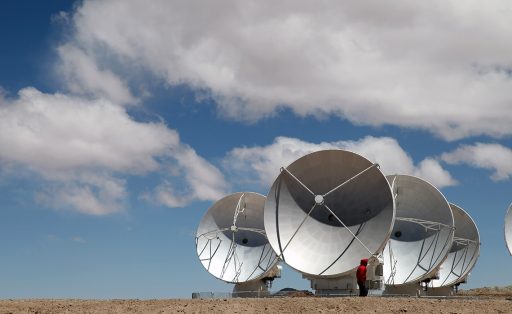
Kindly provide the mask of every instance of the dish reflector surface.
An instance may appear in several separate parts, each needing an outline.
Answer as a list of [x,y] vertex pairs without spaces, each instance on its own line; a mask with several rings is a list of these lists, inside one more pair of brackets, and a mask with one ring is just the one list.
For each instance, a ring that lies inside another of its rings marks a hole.
[[511,255],[512,255],[512,203],[511,203],[507,211],[507,213],[505,217],[505,227],[504,225],[505,240],[507,247]]
[[200,222],[196,235],[196,246],[198,257],[205,268],[214,276],[226,282],[237,283],[263,278],[268,271],[277,264],[278,259],[268,242],[264,229],[263,216],[265,197],[259,194],[250,192],[240,192],[226,196],[210,207]]
[[480,240],[479,233],[476,225],[473,220],[463,209],[456,205],[450,204],[454,218],[455,228],[454,240],[450,251],[445,261],[441,264],[439,272],[439,279],[431,281],[432,287],[451,286],[463,281],[474,266],[479,256]]
[[303,156],[282,170],[270,189],[265,205],[264,223],[269,241],[276,253],[291,267],[303,273],[315,276],[337,276],[351,271],[358,266],[362,258],[367,258],[383,249],[389,237],[394,222],[394,203],[389,184],[377,165],[357,154],[341,150],[325,150]]
[[452,245],[454,230],[454,221],[452,212],[448,203],[440,191],[429,183],[416,177],[404,175],[387,176],[395,197],[396,211],[396,218],[391,237],[383,252],[384,266],[384,279],[386,285],[396,285],[417,282],[430,277],[437,269],[445,259]]

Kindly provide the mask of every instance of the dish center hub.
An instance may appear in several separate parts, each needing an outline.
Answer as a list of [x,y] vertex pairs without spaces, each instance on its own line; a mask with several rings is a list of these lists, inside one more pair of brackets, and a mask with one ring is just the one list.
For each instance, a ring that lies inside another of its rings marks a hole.
[[317,205],[323,205],[324,203],[324,197],[321,195],[316,195],[315,197],[315,201]]

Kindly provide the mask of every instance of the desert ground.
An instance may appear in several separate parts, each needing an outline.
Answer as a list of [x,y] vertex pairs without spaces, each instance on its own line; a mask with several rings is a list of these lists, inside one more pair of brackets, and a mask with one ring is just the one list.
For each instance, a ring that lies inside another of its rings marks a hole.
[[457,297],[449,298],[384,297],[333,297],[329,298],[309,296],[250,299],[237,298],[229,299],[180,299],[158,300],[0,300],[0,314],[15,313],[167,313],[314,313],[512,313],[512,289],[504,290],[493,288],[481,288],[468,291],[462,291]]

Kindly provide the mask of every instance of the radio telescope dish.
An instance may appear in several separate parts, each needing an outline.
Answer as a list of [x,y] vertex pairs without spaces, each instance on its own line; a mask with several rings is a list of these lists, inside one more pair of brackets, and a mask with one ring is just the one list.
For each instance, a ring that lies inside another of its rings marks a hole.
[[280,258],[291,267],[305,274],[316,276],[335,277],[353,271],[359,264],[361,259],[370,257],[383,249],[392,229],[394,218],[394,202],[389,184],[377,165],[357,154],[341,150],[324,150],[305,155],[283,169],[271,187],[265,205],[264,220],[265,228],[271,246]]
[[477,227],[472,218],[461,208],[454,204],[450,204],[454,218],[455,228],[454,240],[450,251],[446,259],[441,265],[439,272],[439,279],[431,281],[432,287],[452,286],[460,282],[464,281],[478,259],[480,246],[480,239]]
[[250,192],[240,192],[226,196],[210,207],[200,222],[196,235],[196,247],[198,256],[202,264],[213,276],[230,283],[240,283],[263,278],[277,263],[278,259],[268,242],[264,229],[263,216],[265,197],[259,194]]
[[452,245],[454,230],[454,218],[449,205],[442,193],[429,183],[416,177],[405,175],[386,176],[391,185],[395,199],[396,209],[396,218],[391,237],[383,252],[384,266],[384,280],[386,285],[399,285],[421,281],[429,278],[436,271],[446,257]]
[[511,255],[512,255],[512,203],[511,203],[507,211],[507,213],[505,217],[505,222],[504,229],[505,239],[506,245]]

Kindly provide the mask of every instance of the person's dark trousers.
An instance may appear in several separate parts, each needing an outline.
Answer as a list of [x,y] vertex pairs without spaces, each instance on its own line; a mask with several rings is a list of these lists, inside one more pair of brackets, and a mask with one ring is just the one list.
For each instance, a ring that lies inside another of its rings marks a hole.
[[360,297],[364,297],[367,296],[368,292],[368,291],[365,285],[365,282],[361,281],[356,282],[358,283],[359,291],[359,295]]

